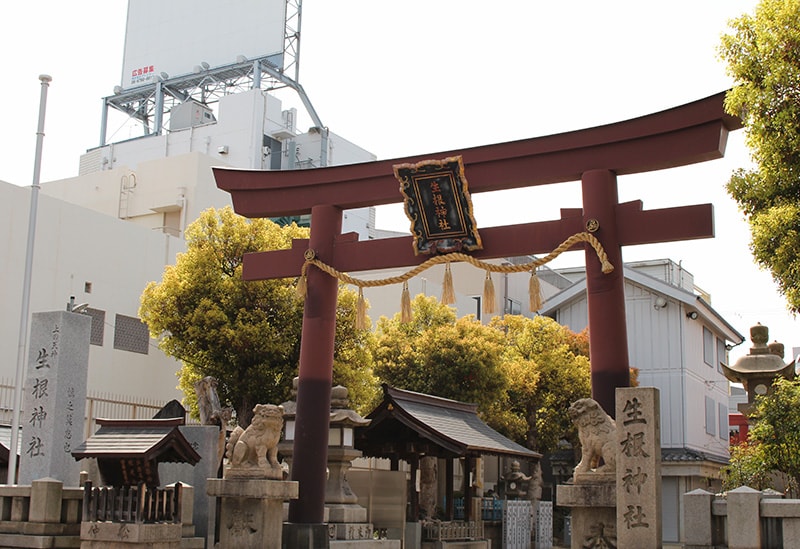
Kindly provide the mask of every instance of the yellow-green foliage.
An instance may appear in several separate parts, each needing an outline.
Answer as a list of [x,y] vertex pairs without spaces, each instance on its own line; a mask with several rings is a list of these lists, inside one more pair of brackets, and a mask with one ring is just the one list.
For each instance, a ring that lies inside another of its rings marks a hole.
[[[748,443],[740,448],[732,449],[730,466],[724,471],[725,486],[730,489],[746,484],[753,488],[760,489],[771,487],[778,489],[785,489],[792,498],[800,495],[800,382],[778,378],[773,384],[772,394],[757,397],[749,416],[750,424]],[[776,480],[781,480],[780,485],[775,484]]]
[[730,23],[733,32],[722,37],[720,55],[728,64],[728,71],[737,84],[726,96],[726,110],[731,114],[741,117],[745,125],[746,137],[755,165],[753,170],[738,169],[731,177],[727,189],[749,221],[752,235],[751,248],[756,261],[771,272],[792,311],[800,313],[800,0],[761,0],[753,15],[746,14]]
[[527,318],[509,315],[503,319],[496,317],[487,327],[471,317],[457,319],[453,309],[439,303],[435,298],[418,295],[412,302],[413,320],[403,325],[398,314],[393,319],[381,318],[378,323],[374,356],[376,373],[381,380],[397,387],[478,404],[479,413],[494,428],[511,438],[535,450],[543,452],[554,450],[561,438],[574,430],[566,412],[572,401],[591,395],[587,334],[576,334],[546,317]]
[[505,334],[504,366],[509,379],[508,398],[509,408],[524,426],[524,440],[527,446],[543,453],[554,451],[560,439],[565,437],[575,442],[575,430],[566,412],[573,401],[591,396],[590,367],[588,356],[588,340],[586,333],[576,334],[548,317],[539,316],[531,318],[506,314],[505,318],[495,317],[490,325]]
[[485,411],[489,404],[502,396],[507,383],[501,364],[503,340],[501,333],[482,325],[472,317],[457,319],[454,310],[438,302],[436,298],[417,295],[412,302],[413,321],[405,324],[401,322],[399,312],[392,320],[382,317],[378,323],[375,355],[375,371],[379,378],[395,387],[478,404],[480,410]]
[[[297,371],[303,309],[303,303],[296,295],[293,280],[242,281],[242,258],[245,253],[289,248],[293,238],[307,238],[309,230],[293,224],[282,227],[266,219],[249,220],[235,214],[229,206],[220,210],[208,209],[187,228],[187,251],[179,255],[175,265],[166,267],[161,281],[148,284],[142,296],[139,314],[164,352],[184,362],[179,386],[187,396],[186,403],[194,406],[193,382],[200,377],[212,376],[218,379],[218,391],[222,403],[234,407],[240,424],[248,424],[254,405],[258,403],[281,403],[289,398],[292,380]],[[341,351],[338,361],[349,360],[351,369],[370,375],[371,371],[363,356],[353,350],[365,336],[353,326],[355,297],[350,289],[340,292],[337,348]]]

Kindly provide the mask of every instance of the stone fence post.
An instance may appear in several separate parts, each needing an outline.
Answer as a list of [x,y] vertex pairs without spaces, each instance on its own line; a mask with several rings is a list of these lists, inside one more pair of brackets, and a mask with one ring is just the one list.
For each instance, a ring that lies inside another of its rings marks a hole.
[[761,540],[760,505],[762,493],[744,485],[728,492],[727,499],[727,513],[728,549],[760,549]]
[[685,549],[713,548],[712,515],[712,503],[715,496],[710,492],[701,489],[697,489],[684,494],[684,515]]

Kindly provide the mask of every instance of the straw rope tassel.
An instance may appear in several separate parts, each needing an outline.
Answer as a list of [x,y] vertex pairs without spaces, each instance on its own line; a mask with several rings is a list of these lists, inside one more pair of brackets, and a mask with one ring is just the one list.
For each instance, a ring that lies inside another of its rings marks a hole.
[[403,281],[403,286],[401,300],[401,323],[409,323],[412,319],[412,315],[410,294],[407,281]]
[[493,314],[495,311],[496,297],[493,282],[490,271],[487,270],[485,281],[482,308],[482,312],[488,314]]
[[359,292],[357,304],[356,329],[361,330],[366,329],[366,302],[363,293],[363,288],[359,286]]
[[537,311],[542,307],[543,301],[541,293],[541,289],[540,282],[536,273],[536,269],[531,270],[531,277],[529,283],[529,297],[530,311],[533,312]]
[[441,303],[447,305],[455,303],[455,294],[453,284],[452,274],[449,260],[446,265],[444,276]]
[[302,266],[296,288],[297,296],[306,299],[308,290],[307,269],[312,265],[343,283],[358,286],[360,295],[359,307],[363,307],[364,324],[366,324],[366,303],[361,295],[363,287],[375,287],[400,283],[404,283],[404,294],[402,298],[401,312],[405,322],[411,319],[411,308],[408,293],[407,281],[430,267],[446,263],[441,303],[449,305],[455,303],[451,266],[451,261],[463,261],[475,267],[484,269],[487,273],[482,302],[482,312],[492,314],[497,306],[491,272],[512,273],[532,272],[529,284],[530,311],[535,311],[541,308],[542,302],[540,283],[536,275],[537,268],[551,261],[580,242],[588,243],[596,252],[603,273],[608,274],[614,270],[614,266],[608,261],[608,256],[600,243],[591,233],[581,232],[571,236],[543,258],[539,258],[529,263],[514,265],[496,265],[484,262],[469,255],[457,252],[432,257],[403,274],[379,280],[361,280],[339,271],[316,258],[312,249],[305,252],[306,260]]
[[296,288],[296,292],[297,296],[303,299],[307,296],[307,275],[306,275],[308,263],[304,263],[303,267],[301,269],[301,274],[298,280]]

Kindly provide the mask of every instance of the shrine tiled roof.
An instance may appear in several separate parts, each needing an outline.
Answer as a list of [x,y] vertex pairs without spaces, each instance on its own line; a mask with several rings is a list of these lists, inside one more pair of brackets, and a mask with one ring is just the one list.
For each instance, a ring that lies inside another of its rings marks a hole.
[[372,420],[369,426],[359,431],[356,447],[370,456],[385,457],[392,455],[407,457],[416,453],[445,456],[484,455],[514,456],[531,459],[540,458],[541,454],[532,451],[509,439],[491,428],[478,417],[476,405],[394,388],[384,384],[384,400],[367,418]]
[[686,448],[662,448],[662,462],[673,463],[701,462],[708,461],[719,463],[727,464],[727,460],[722,457]]
[[100,427],[97,432],[73,450],[72,454],[75,459],[91,458],[112,459],[139,458],[161,462],[184,462],[194,465],[200,460],[200,456],[181,433],[178,427],[184,423],[183,419],[114,420],[97,418],[97,423]]

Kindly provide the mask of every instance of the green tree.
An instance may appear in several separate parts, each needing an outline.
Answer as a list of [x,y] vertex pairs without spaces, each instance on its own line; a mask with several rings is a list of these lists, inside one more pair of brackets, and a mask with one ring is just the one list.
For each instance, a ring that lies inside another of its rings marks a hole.
[[745,486],[758,490],[770,488],[774,485],[771,473],[765,462],[765,448],[759,444],[744,443],[730,446],[730,463],[722,469],[722,484],[723,490],[727,491]]
[[571,403],[581,398],[589,397],[591,393],[590,366],[588,356],[588,338],[586,332],[576,334],[548,317],[538,316],[531,319],[520,316],[507,315],[503,318],[495,317],[489,325],[505,334],[504,364],[509,378],[508,401],[509,410],[516,416],[515,429],[510,435],[524,433],[524,444],[531,449],[544,453],[555,451],[562,437],[577,443],[577,434],[567,412]]
[[730,22],[733,33],[722,36],[720,55],[728,64],[728,71],[737,85],[726,95],[726,111],[743,119],[747,140],[755,165],[753,170],[738,169],[731,177],[727,189],[747,218],[751,229],[751,249],[758,264],[770,270],[791,311],[800,313],[800,0],[761,0],[753,15],[744,15]]
[[732,480],[725,485],[738,481],[755,483],[754,489],[766,487],[768,478],[773,482],[777,478],[781,478],[788,493],[796,497],[800,492],[800,381],[790,381],[779,377],[773,384],[772,394],[757,397],[749,417],[751,422],[748,446],[738,451],[732,451],[731,464],[727,469],[726,474]]
[[432,298],[419,294],[412,301],[413,321],[406,323],[401,322],[399,313],[391,319],[382,317],[378,322],[374,355],[376,375],[383,381],[398,388],[431,394],[450,399],[477,404],[480,413],[485,415],[493,402],[504,398],[507,381],[502,365],[503,338],[502,333],[483,325],[470,316],[457,319],[454,310]]
[[[208,209],[186,229],[187,251],[178,256],[176,264],[166,267],[161,282],[150,282],[143,292],[139,314],[165,353],[182,361],[179,386],[183,390],[190,408],[197,405],[192,382],[207,375],[219,380],[218,390],[221,402],[234,408],[239,424],[248,425],[255,403],[279,403],[289,399],[292,380],[297,371],[303,308],[303,302],[296,296],[293,280],[242,281],[242,258],[245,253],[289,248],[293,238],[306,238],[309,231],[293,224],[282,227],[266,219],[249,220],[235,214],[229,206],[220,210]],[[353,291],[341,290],[339,299],[334,380],[338,371],[349,384],[355,382],[354,394],[364,394],[362,385],[369,384],[357,376],[358,372],[371,381],[369,356],[359,350],[368,334],[355,328],[355,296]]]

